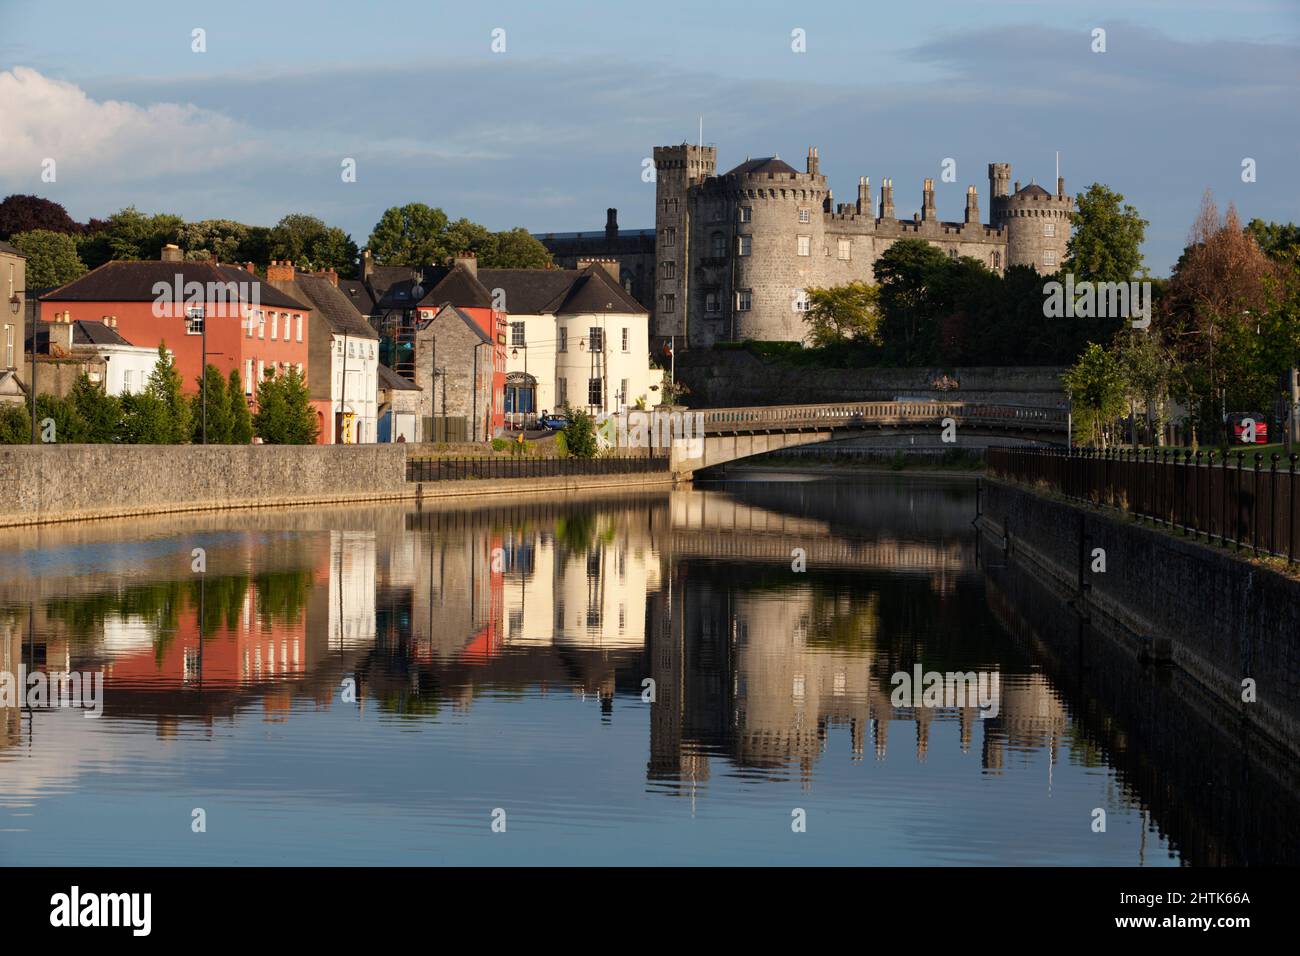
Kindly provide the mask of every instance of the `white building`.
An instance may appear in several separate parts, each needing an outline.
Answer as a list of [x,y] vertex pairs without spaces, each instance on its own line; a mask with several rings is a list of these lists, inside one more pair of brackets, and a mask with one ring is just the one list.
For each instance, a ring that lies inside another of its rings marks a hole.
[[94,384],[102,385],[108,395],[118,396],[143,392],[158,361],[158,349],[133,345],[117,332],[115,317],[107,316],[99,322],[83,320],[40,323],[27,342],[30,351],[33,345],[39,354],[80,362]]
[[579,269],[518,270],[478,269],[478,278],[508,315],[506,410],[508,423],[567,406],[584,409],[594,414],[613,413],[642,404],[648,408],[661,402],[662,372],[649,364],[649,313],[619,285],[617,261],[583,260]]

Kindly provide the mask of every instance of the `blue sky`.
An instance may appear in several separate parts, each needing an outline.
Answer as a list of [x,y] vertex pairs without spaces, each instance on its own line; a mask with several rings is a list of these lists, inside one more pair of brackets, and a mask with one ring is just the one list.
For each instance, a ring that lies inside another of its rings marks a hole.
[[[34,192],[63,202],[75,217],[103,216],[127,204],[197,218],[223,217],[270,224],[289,212],[313,212],[364,241],[384,207],[419,200],[500,229],[520,225],[534,231],[602,228],[606,206],[617,206],[624,227],[651,224],[654,186],[641,182],[641,162],[655,145],[696,139],[702,115],[705,141],[717,144],[721,168],[774,152],[798,165],[814,143],[836,196],[851,199],[858,176],[893,177],[899,216],[908,217],[920,204],[921,182],[949,156],[957,160],[957,182],[936,182],[940,216],[960,219],[966,185],[976,184],[987,216],[987,162],[1011,162],[1015,179],[1051,183],[1057,149],[1072,193],[1098,180],[1119,190],[1148,218],[1147,265],[1160,275],[1176,260],[1205,188],[1249,217],[1300,221],[1295,165],[1300,142],[1300,0],[1127,0],[1121,3],[1062,0],[961,0],[957,2],[578,2],[452,4],[421,2],[226,3],[206,9],[178,3],[0,0],[0,192]],[[339,164],[346,156],[357,160],[357,182],[342,183]],[[1106,29],[1106,53],[1092,53],[1091,31]],[[207,53],[191,51],[193,29],[206,30]],[[1242,183],[1241,162],[1256,160],[1257,182]],[[40,181],[45,157],[57,161],[57,181]],[[805,30],[807,53],[790,50],[794,29]],[[492,30],[505,30],[505,52],[491,52]]]

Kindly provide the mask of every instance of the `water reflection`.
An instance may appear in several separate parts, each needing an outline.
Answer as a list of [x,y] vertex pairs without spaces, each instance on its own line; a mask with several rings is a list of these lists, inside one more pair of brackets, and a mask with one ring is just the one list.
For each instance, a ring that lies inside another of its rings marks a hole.
[[[1203,797],[1185,760],[1170,764],[1168,731],[1192,705],[1163,678],[1099,651],[1079,670],[1074,614],[1013,568],[980,561],[971,484],[879,478],[868,482],[767,482],[598,500],[340,509],[69,526],[0,533],[0,670],[103,671],[108,691],[101,722],[9,701],[0,710],[0,803],[15,859],[68,836],[67,824],[92,800],[111,805],[133,772],[159,785],[142,803],[216,789],[274,816],[281,845],[253,818],[215,848],[176,848],[140,819],[101,845],[145,863],[237,852],[241,860],[320,859],[320,843],[295,842],[289,813],[306,814],[373,861],[406,861],[428,840],[452,861],[524,862],[600,861],[618,850],[674,863],[786,859],[789,806],[817,806],[821,833],[809,832],[801,862],[1018,862],[1167,863],[1295,862],[1300,855],[1288,812],[1233,823],[1242,804],[1298,809],[1294,772],[1257,773],[1203,706],[1184,719],[1209,751],[1247,762],[1224,788],[1236,795],[1189,813]],[[891,675],[916,669],[997,676],[996,717],[967,702],[926,706],[892,699]],[[518,808],[536,824],[506,848],[474,845],[467,821],[484,801]],[[1112,817],[1106,839],[1089,832],[1089,811],[1102,805]],[[77,844],[78,859],[101,859],[94,840]],[[619,829],[595,839],[588,829],[617,817]],[[207,573],[193,573],[194,548],[205,553]],[[1145,704],[1156,693],[1164,710],[1156,721]],[[687,825],[671,797],[689,798]]]

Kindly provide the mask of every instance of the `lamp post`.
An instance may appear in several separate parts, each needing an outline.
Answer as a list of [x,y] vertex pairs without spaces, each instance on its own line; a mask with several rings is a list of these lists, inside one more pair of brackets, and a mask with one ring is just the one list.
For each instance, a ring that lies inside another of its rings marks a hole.
[[206,429],[207,419],[207,380],[206,369],[207,365],[205,308],[201,306],[187,308],[187,319],[191,324],[196,320],[199,324],[201,343],[201,364],[200,373],[201,395],[201,444],[206,445],[207,435]]
[[[512,347],[511,358],[518,358],[520,349],[523,348],[524,367],[523,392],[529,393],[528,360],[528,347],[526,342]],[[527,417],[528,413],[532,409],[522,411],[517,406],[516,411],[520,411],[521,415],[521,429],[526,429],[527,425]],[[519,404],[520,391],[516,390],[516,406]],[[535,395],[534,401],[527,404],[535,404]]]

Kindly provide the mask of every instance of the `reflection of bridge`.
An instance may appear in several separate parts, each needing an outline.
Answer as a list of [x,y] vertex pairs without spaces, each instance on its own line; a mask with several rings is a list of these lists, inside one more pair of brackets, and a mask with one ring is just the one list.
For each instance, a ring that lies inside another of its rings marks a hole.
[[867,432],[889,430],[894,433],[939,434],[949,424],[953,425],[959,448],[961,434],[1034,439],[1046,442],[1064,441],[1068,423],[1066,410],[1022,405],[929,401],[897,401],[707,409],[696,413],[702,417],[704,437],[673,441],[672,471],[681,474],[780,449],[852,437]]
[[973,549],[956,540],[946,544],[930,544],[889,539],[865,541],[828,537],[811,537],[777,534],[708,534],[674,531],[671,538],[671,554],[678,559],[700,558],[716,560],[790,564],[795,548],[802,548],[809,569],[836,568],[871,569],[895,572],[918,571],[925,572],[966,570],[974,567]]

